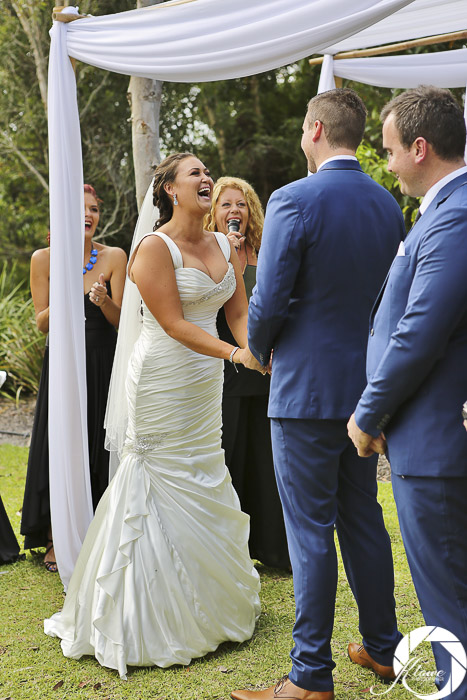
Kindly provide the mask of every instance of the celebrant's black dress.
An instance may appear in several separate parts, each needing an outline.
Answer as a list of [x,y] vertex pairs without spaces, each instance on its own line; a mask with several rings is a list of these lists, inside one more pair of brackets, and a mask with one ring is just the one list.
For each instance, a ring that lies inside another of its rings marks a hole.
[[[85,311],[86,369],[87,395],[87,419],[91,486],[94,510],[108,484],[109,454],[104,446],[105,438],[105,431],[103,426],[117,333],[114,327],[108,322],[100,309],[91,302],[87,293],[84,297]],[[24,549],[30,549],[36,547],[46,546],[48,529],[50,525],[48,427],[48,404],[49,348],[46,344],[31,440],[21,523],[21,532],[25,537]],[[111,297],[110,283],[106,282],[108,293]]]
[[16,561],[18,558],[20,549],[7,514],[0,496],[0,564],[8,563]]
[[[287,569],[290,564],[281,503],[278,493],[274,471],[269,419],[267,415],[269,395],[270,377],[225,360],[222,411],[222,446],[225,451],[226,464],[231,474],[234,487],[239,497],[242,510],[250,515],[250,532],[249,545],[251,557],[268,566]],[[219,337],[235,346],[235,341],[227,324],[223,308],[218,313],[217,325]],[[256,266],[247,264],[243,276],[248,300],[256,283]]]

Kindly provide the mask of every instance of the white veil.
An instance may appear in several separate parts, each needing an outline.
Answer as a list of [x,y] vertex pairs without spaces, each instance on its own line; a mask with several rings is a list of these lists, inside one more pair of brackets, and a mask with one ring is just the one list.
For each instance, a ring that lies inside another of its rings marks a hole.
[[[126,390],[126,381],[128,364],[134,345],[140,334],[142,325],[141,306],[141,296],[136,286],[127,275],[124,289],[117,342],[109,388],[104,426],[106,430],[105,448],[110,451],[109,482],[113,477],[120,461],[121,453],[125,441],[128,419],[128,410]],[[147,191],[140,211],[131,246],[129,261],[133,252],[143,237],[148,233],[153,231],[154,224],[159,217],[159,209],[153,205],[153,180]]]

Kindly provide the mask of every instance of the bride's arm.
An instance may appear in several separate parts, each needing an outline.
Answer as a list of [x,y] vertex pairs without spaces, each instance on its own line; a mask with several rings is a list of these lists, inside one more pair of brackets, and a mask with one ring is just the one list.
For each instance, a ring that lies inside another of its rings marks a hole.
[[248,311],[248,303],[240,262],[232,242],[230,240],[231,251],[231,255],[230,259],[234,267],[236,278],[236,290],[234,294],[224,305],[224,310],[229,327],[236,341],[239,345],[241,349],[236,352],[234,357],[237,362],[243,363],[245,367],[265,373],[267,371],[260,364],[252,354],[248,347],[247,329]]
[[[148,236],[143,239],[131,264],[130,277],[136,284],[145,303],[151,313],[168,335],[192,350],[201,354],[224,359],[229,359],[234,346],[230,344],[212,336],[202,329],[184,319],[182,306],[176,282],[175,273],[171,256],[166,244],[162,239],[156,236]],[[240,361],[238,350],[234,356],[234,361]]]

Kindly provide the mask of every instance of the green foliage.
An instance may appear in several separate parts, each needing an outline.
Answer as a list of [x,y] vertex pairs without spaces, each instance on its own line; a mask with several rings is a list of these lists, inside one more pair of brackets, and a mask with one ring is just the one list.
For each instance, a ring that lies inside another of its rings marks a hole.
[[10,265],[4,262],[0,277],[0,368],[8,371],[9,379],[1,393],[12,393],[18,397],[22,393],[37,392],[42,364],[43,352],[45,337],[36,327],[33,303],[28,290],[23,282],[16,282],[16,264]]
[[396,178],[392,174],[388,172],[386,160],[379,156],[375,148],[369,142],[364,140],[359,147],[356,154],[364,171],[369,175],[377,182],[390,191],[399,191]]
[[[11,3],[0,3],[0,165],[2,172],[0,183],[0,219],[1,223],[0,252],[7,256],[22,255],[28,260],[34,249],[43,245],[49,226],[48,161],[48,141],[46,112],[39,88],[36,60],[28,37]],[[84,179],[93,184],[103,202],[101,222],[98,232],[111,244],[126,246],[130,243],[136,218],[131,140],[130,110],[126,96],[129,78],[78,63],[76,74],[82,134]],[[55,2],[51,0],[21,0],[18,4],[23,10],[25,19],[45,58],[49,52],[51,16]],[[80,12],[103,15],[130,10],[136,8],[136,0],[83,0],[80,4]]]
[[[317,91],[320,66],[311,67],[306,59],[276,70],[239,79],[192,85],[164,83],[161,116],[161,145],[163,153],[191,149],[209,166],[215,177],[228,174],[245,178],[254,186],[264,205],[274,189],[306,175],[306,163],[300,148],[301,129],[307,102]],[[32,49],[33,37],[40,54],[44,75],[49,47],[49,31],[54,0],[17,0],[0,3],[0,192],[0,254],[28,260],[33,250],[43,245],[48,226],[48,147],[45,103],[39,87],[37,57]],[[94,185],[103,203],[99,235],[109,243],[128,248],[136,219],[131,137],[130,108],[127,101],[128,77],[78,63],[76,74],[81,122],[85,181]],[[392,191],[403,209],[408,224],[418,203],[402,195],[384,170],[379,113],[384,103],[398,92],[345,81],[363,97],[369,113],[366,134],[367,166],[371,175]],[[137,0],[81,0],[80,12],[98,15],[111,14],[135,9]],[[417,48],[414,52],[443,50],[463,46],[460,41],[433,47]],[[21,23],[17,12],[22,12],[29,34]],[[461,90],[453,92],[461,99]]]
[[165,83],[163,93],[161,137],[164,153],[180,150],[192,150],[212,171],[214,178],[224,175],[232,175],[244,178],[252,184],[265,205],[272,191],[290,181],[306,176],[306,162],[300,147],[302,125],[307,103],[311,96],[316,93],[318,76],[310,70],[307,60],[280,69],[240,79],[199,84],[188,90],[186,86]]
[[[36,72],[29,42],[10,3],[0,3],[0,155],[2,174],[0,182],[0,197],[1,247],[7,254],[36,245],[48,227],[47,220],[47,192],[39,180],[25,164],[30,163],[40,177],[47,178],[47,131],[45,111],[41,101]],[[37,21],[35,28],[45,38],[50,22],[50,15],[45,2],[37,2],[35,17]]]

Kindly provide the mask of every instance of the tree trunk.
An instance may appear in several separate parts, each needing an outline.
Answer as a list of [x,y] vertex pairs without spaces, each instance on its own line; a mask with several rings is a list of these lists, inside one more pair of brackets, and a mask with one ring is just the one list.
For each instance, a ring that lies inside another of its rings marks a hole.
[[[135,175],[137,207],[139,211],[148,187],[153,176],[153,169],[160,161],[159,132],[159,122],[162,93],[162,81],[131,76],[128,91],[128,98],[131,108],[132,136],[133,158]],[[137,8],[158,4],[163,0],[137,0]]]
[[43,47],[40,40],[39,15],[37,4],[34,0],[23,0],[22,4],[16,1],[12,1],[12,6],[29,41],[33,54],[42,103],[46,116],[47,114],[47,59],[44,54]]

